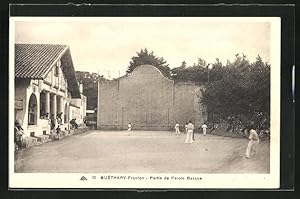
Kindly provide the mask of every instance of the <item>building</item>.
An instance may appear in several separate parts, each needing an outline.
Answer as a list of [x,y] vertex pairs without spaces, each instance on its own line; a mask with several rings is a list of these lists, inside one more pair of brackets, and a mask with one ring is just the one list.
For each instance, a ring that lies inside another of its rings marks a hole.
[[190,120],[198,127],[206,120],[206,114],[205,109],[201,106],[199,102],[201,95],[201,86],[191,82],[176,82],[163,76],[159,69],[150,65],[143,65],[134,69],[128,76],[124,76],[113,80],[99,80],[98,85],[98,102],[97,125],[97,129],[126,129],[129,122],[131,122],[133,129],[156,130],[167,130],[174,129],[175,122],[179,122],[182,127]]
[[91,127],[95,128],[97,124],[97,109],[93,110],[87,110],[86,113],[86,125],[89,126],[93,126]]
[[76,79],[70,48],[65,45],[39,44],[15,44],[15,119],[21,119],[23,123],[22,125],[25,135],[30,136],[36,136],[50,133],[51,126],[50,117],[56,118],[57,114],[61,114],[61,120],[54,120],[55,124],[55,128],[59,124],[61,129],[67,131],[71,128],[69,124],[70,118],[70,110],[72,99],[82,99],[82,95],[80,91],[78,83]]
[[81,98],[73,98],[71,99],[70,108],[70,119],[76,119],[76,123],[79,125],[83,125],[84,124],[84,120],[86,116],[87,98],[87,97],[83,95],[83,84],[81,83],[79,83],[80,97]]
[[87,117],[94,117],[95,111],[96,110],[87,110],[86,113]]

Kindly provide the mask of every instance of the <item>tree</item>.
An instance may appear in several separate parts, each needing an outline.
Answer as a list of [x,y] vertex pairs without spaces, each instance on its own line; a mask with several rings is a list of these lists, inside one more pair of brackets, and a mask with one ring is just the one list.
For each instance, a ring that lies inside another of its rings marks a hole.
[[220,59],[216,58],[216,62],[211,64],[211,69],[209,69],[209,77],[211,82],[220,80],[222,79],[223,71],[224,70],[223,65],[219,60]]
[[187,66],[185,61],[183,61],[180,67],[181,68],[185,69],[186,67]]
[[198,83],[203,83],[207,82],[207,68],[208,64],[207,63],[204,59],[200,58],[198,58],[198,62],[193,64],[193,66],[186,67],[186,65],[185,61],[183,61],[180,67],[173,68],[171,71],[172,76],[175,81],[192,81]]
[[225,67],[218,61],[213,64],[210,73],[214,76],[211,81],[202,92],[202,98],[200,102],[206,106],[209,116],[208,120],[217,119],[228,120],[229,117],[232,123],[234,120],[245,125],[250,121],[254,122],[256,127],[261,126],[260,122],[269,118],[270,110],[269,106],[270,98],[270,66],[268,63],[264,63],[259,55],[257,57],[255,62],[251,63],[248,61],[245,55],[241,56],[237,54],[235,59],[232,63],[228,62]]
[[170,69],[168,64],[167,63],[166,65],[167,61],[165,61],[163,57],[159,57],[155,56],[153,51],[149,53],[147,49],[145,48],[146,49],[141,49],[140,52],[137,52],[137,56],[133,56],[131,59],[130,63],[126,72],[127,72],[127,74],[131,73],[135,68],[141,65],[152,65],[158,68],[162,73],[164,75],[167,77],[170,77]]
[[93,109],[97,108],[97,104],[98,94],[97,96],[98,90],[98,80],[102,79],[104,77],[102,76],[101,76],[96,73],[92,73],[84,71],[76,71],[76,77],[79,82],[83,83],[83,93],[87,98],[87,109]]

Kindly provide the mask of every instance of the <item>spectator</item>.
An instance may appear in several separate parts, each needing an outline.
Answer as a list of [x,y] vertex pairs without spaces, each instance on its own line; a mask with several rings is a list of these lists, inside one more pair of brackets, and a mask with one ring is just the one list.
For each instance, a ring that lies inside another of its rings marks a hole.
[[22,149],[22,144],[24,132],[23,133],[23,128],[21,127],[22,123],[23,122],[19,119],[15,121],[14,136],[15,146],[16,150],[18,150]]
[[55,140],[59,140],[60,139],[60,135],[61,131],[59,124],[58,127],[56,129],[56,133],[54,138]]
[[62,117],[61,119],[62,115],[62,111],[61,113],[57,114],[57,119],[56,117],[58,124],[62,124]]

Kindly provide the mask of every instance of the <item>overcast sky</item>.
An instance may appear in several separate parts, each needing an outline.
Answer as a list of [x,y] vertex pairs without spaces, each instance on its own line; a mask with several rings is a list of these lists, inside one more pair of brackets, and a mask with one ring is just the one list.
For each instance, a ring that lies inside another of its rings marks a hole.
[[147,48],[150,51],[154,51],[154,54],[165,59],[171,68],[180,66],[182,61],[186,61],[188,66],[196,62],[198,57],[205,59],[208,63],[214,62],[217,57],[225,64],[227,59],[232,61],[237,53],[243,53],[248,56],[248,59],[252,62],[258,54],[262,57],[264,61],[270,62],[270,23],[266,22],[247,22],[227,21],[224,19],[205,20],[201,18],[116,18],[97,18],[81,20],[79,22],[75,17],[71,20],[55,19],[47,19],[40,18],[34,21],[23,20],[15,22],[15,43],[36,43],[59,44],[65,44],[70,46],[72,58],[74,63],[75,70],[94,72],[98,72],[107,77],[110,70],[110,78],[119,76],[119,70],[122,76],[128,67],[131,57],[136,55],[136,52],[143,48]]

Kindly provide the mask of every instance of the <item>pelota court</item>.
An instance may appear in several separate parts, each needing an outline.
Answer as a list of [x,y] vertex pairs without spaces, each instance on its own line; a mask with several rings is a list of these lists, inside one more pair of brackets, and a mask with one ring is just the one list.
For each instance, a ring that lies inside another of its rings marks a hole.
[[159,173],[269,173],[270,161],[270,145],[268,141],[263,141],[256,147],[256,151],[250,159],[246,159],[244,155],[247,146],[248,140],[241,138],[235,138],[210,135],[195,134],[196,141],[191,144],[184,144],[186,134],[177,135],[173,132],[163,131],[132,131],[130,136],[127,131],[109,131],[91,130],[85,133],[67,137],[61,140],[45,143],[16,153],[15,160],[15,172],[52,173]]

